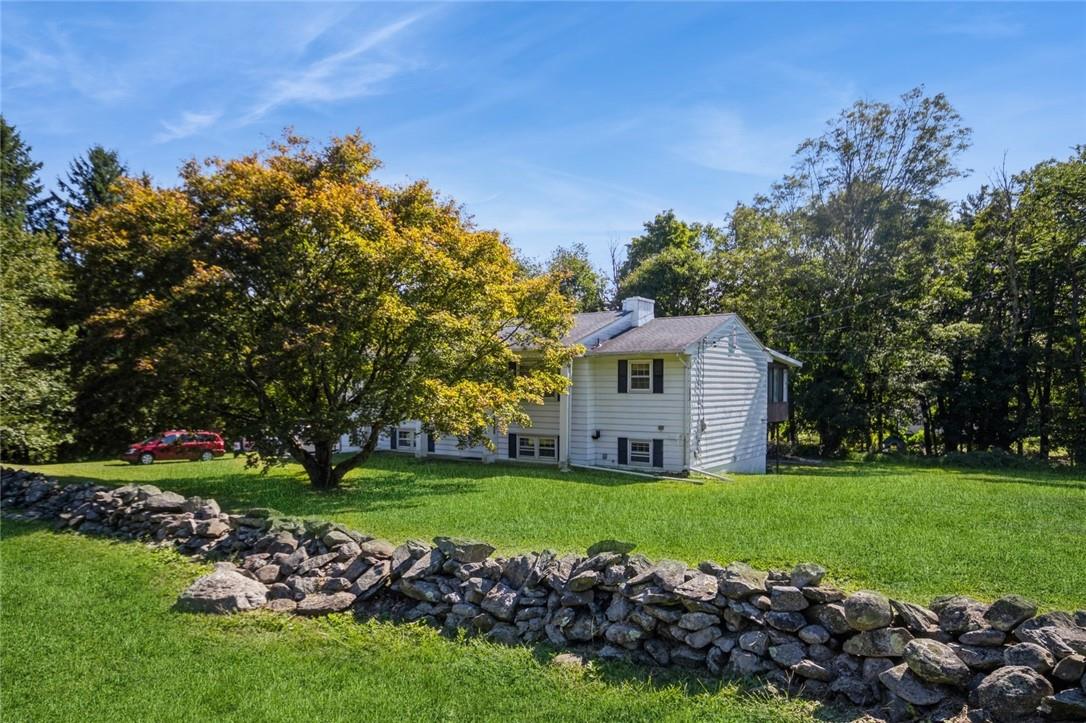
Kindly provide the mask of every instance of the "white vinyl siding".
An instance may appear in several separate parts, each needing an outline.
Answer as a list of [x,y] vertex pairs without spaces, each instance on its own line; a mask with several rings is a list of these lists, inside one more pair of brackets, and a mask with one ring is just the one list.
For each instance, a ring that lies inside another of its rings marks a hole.
[[[570,447],[570,463],[610,467],[618,466],[618,438],[644,440],[663,439],[663,468],[653,468],[660,472],[681,472],[685,467],[683,452],[687,430],[685,407],[688,388],[685,372],[685,354],[654,354],[585,356],[574,361],[573,369],[572,417]],[[618,359],[642,360],[655,358],[664,359],[663,393],[618,393]],[[600,435],[598,439],[591,439],[597,429]]]
[[715,335],[707,338],[700,351],[692,357],[691,440],[691,465],[712,470],[763,473],[765,468],[767,421],[767,357],[762,347],[740,324],[733,321]]

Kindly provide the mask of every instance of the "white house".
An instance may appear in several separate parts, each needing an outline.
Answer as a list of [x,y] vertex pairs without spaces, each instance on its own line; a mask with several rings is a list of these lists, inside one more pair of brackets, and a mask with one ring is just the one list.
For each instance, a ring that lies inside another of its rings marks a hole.
[[[587,351],[564,370],[571,382],[569,392],[528,408],[531,427],[512,426],[505,435],[493,434],[495,452],[483,447],[460,449],[455,438],[436,438],[423,432],[419,422],[406,422],[382,435],[377,448],[424,455],[624,469],[676,474],[692,470],[765,473],[768,425],[788,418],[788,372],[802,363],[764,346],[736,314],[655,318],[653,300],[633,296],[623,301],[621,310],[577,314],[564,343],[583,345]],[[345,435],[340,447],[350,451],[350,440]],[[525,353],[523,363],[531,364],[531,353]]]

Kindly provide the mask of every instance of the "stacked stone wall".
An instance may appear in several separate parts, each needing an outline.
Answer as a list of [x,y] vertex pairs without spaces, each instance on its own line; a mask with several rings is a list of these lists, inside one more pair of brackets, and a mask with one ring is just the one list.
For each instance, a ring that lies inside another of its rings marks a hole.
[[1032,602],[1011,594],[990,604],[960,596],[941,597],[924,607],[865,590],[848,594],[825,583],[825,569],[806,562],[789,571],[759,570],[743,563],[702,562],[695,569],[674,560],[650,561],[619,541],[600,542],[582,555],[560,555],[547,551],[498,558],[485,542],[443,537],[397,545],[332,524],[284,518],[265,508],[229,515],[212,500],[183,496],[148,485],[63,485],[42,475],[6,469],[0,475],[0,505],[9,517],[51,521],[54,527],[168,545],[201,559],[221,560],[214,572],[196,581],[177,601],[182,609],[221,613],[260,609],[304,616],[351,610],[360,615],[421,622],[455,633],[460,630],[506,644],[545,644],[562,651],[653,666],[686,668],[704,675],[742,678],[757,676],[790,693],[862,707],[877,718],[896,720],[1086,720],[1086,612],[1038,614]]

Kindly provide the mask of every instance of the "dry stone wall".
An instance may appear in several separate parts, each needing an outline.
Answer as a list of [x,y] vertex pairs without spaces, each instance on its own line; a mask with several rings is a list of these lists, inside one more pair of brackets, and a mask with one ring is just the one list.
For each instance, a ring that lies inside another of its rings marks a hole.
[[42,475],[6,469],[0,475],[0,504],[7,516],[52,521],[57,528],[168,544],[202,559],[222,560],[212,574],[199,578],[177,601],[180,609],[224,613],[262,608],[300,616],[348,611],[400,621],[420,621],[452,632],[463,630],[506,644],[544,644],[585,655],[655,666],[679,666],[716,677],[761,677],[790,693],[860,706],[877,718],[892,720],[1086,720],[1086,611],[1037,614],[1033,603],[1012,594],[989,605],[963,596],[938,598],[927,607],[890,599],[873,590],[847,594],[824,583],[825,569],[813,563],[798,564],[792,571],[762,571],[741,563],[703,562],[695,569],[674,560],[651,561],[632,552],[632,545],[613,541],[598,543],[583,556],[543,552],[496,558],[487,543],[444,537],[395,545],[331,524],[284,518],[265,508],[227,515],[213,500],[186,497],[145,484],[110,488],[91,484],[63,486]]

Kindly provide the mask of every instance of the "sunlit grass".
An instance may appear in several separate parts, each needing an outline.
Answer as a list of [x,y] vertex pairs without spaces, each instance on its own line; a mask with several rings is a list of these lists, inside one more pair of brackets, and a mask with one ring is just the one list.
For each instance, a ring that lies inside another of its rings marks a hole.
[[802,560],[825,564],[835,582],[846,587],[872,587],[905,599],[924,603],[937,594],[960,593],[991,599],[1010,592],[1030,596],[1046,607],[1086,607],[1086,478],[1041,472],[954,470],[903,465],[847,464],[781,470],[781,474],[736,477],[734,481],[659,481],[612,474],[519,465],[427,460],[387,453],[376,456],[367,467],[349,474],[341,491],[320,494],[311,489],[295,464],[263,475],[230,457],[208,463],[172,462],[137,467],[114,461],[54,465],[36,468],[69,481],[88,479],[107,484],[148,482],[189,495],[212,497],[229,509],[268,505],[286,514],[330,519],[392,541],[446,534],[485,538],[504,552],[545,549],[581,552],[596,540],[611,538],[632,541],[645,555],[681,559],[688,562],[745,560],[761,566],[787,568]]
[[586,670],[561,669],[549,664],[552,652],[544,648],[508,648],[478,640],[450,641],[429,628],[357,621],[345,614],[317,620],[256,614],[222,617],[178,613],[171,609],[178,593],[205,569],[169,551],[152,551],[141,545],[49,532],[45,526],[4,521],[0,543],[0,634],[0,709],[4,721],[299,721],[303,720],[414,721],[660,721],[809,721],[813,705],[744,691],[735,684],[677,676],[668,680],[652,679],[645,670],[595,663]]

